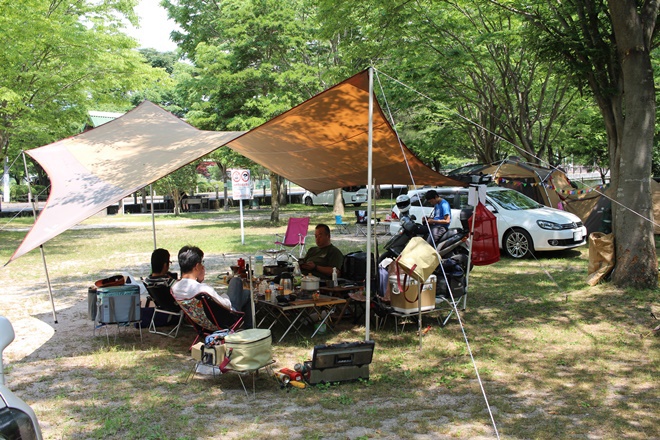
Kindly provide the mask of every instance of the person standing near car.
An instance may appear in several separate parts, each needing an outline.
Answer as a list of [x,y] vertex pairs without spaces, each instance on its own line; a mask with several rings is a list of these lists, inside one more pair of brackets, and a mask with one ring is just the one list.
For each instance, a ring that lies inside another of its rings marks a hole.
[[447,230],[451,221],[451,207],[447,201],[440,197],[436,190],[429,190],[425,195],[425,199],[430,203],[434,205],[434,208],[431,216],[423,218],[430,229],[430,233],[427,242],[435,248],[440,238]]

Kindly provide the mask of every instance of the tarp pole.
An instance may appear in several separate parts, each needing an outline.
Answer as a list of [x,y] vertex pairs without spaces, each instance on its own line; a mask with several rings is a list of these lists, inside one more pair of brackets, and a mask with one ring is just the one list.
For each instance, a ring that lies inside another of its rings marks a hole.
[[[469,292],[469,278],[471,263],[472,248],[474,240],[474,230],[476,219],[476,205],[474,205],[471,228],[468,237],[470,238],[467,269],[466,277],[465,292],[463,296],[463,303],[462,310],[465,310],[466,308],[467,297]],[[478,185],[473,185],[471,184],[469,188],[469,192],[476,192],[473,200],[477,200],[477,205],[479,202],[478,189]]]
[[151,209],[152,225],[152,229],[154,246],[154,250],[158,249],[157,248],[156,233],[155,223],[154,204],[154,194],[152,184],[149,185],[150,190],[151,200]]
[[[39,246],[45,273],[49,294],[52,310],[54,324],[58,323],[54,301],[53,296],[52,288],[47,267],[43,245]],[[28,201],[32,204],[33,215],[36,223],[37,211],[36,204],[32,195],[30,180],[26,159],[24,151],[22,151],[22,154],[26,179],[28,190]]]
[[367,229],[366,270],[366,293],[365,316],[365,340],[370,340],[370,312],[371,290],[371,262],[372,258],[371,247],[371,241],[372,229],[371,225],[372,217],[372,191],[370,188],[373,172],[372,168],[373,148],[373,111],[374,107],[373,98],[373,67],[369,67],[368,71],[369,75],[369,95],[368,118],[368,165],[367,188],[368,192],[367,207],[367,211],[368,225]]
[[253,278],[253,274],[255,273],[253,264],[252,263],[252,256],[249,256],[249,267],[248,274],[249,284],[250,300],[251,308],[252,324],[252,328],[256,328],[256,314],[254,296]]

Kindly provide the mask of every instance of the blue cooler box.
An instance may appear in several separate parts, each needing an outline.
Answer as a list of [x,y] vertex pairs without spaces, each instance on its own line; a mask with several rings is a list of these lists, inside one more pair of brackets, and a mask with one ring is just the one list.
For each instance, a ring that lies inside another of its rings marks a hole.
[[97,288],[97,301],[98,309],[96,318],[98,323],[102,323],[106,324],[113,323],[124,323],[140,321],[141,317],[140,300],[140,290],[138,285],[134,284],[129,284],[121,286]]

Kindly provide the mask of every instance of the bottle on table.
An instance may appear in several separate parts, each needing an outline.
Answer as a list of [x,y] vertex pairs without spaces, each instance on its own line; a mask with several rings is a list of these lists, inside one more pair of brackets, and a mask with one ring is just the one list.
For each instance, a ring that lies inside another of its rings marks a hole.
[[293,276],[294,282],[294,287],[298,287],[301,286],[302,273],[301,272],[298,262],[294,262]]
[[275,283],[271,281],[268,291],[269,289],[271,292],[271,298],[272,302],[277,302],[276,295],[277,295],[276,291],[277,292],[275,285]]
[[337,287],[338,285],[338,275],[337,268],[335,267],[333,267],[332,274],[332,287]]
[[255,263],[254,276],[257,277],[262,277],[263,275],[263,256],[258,254],[255,258]]

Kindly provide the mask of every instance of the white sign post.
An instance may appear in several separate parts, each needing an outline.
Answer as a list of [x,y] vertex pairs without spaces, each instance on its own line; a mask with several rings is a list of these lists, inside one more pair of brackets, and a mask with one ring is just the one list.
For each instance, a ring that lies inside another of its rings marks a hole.
[[240,205],[241,242],[244,246],[244,232],[243,209],[243,200],[249,200],[251,197],[251,191],[252,185],[251,181],[250,170],[244,169],[231,169],[232,191],[232,196],[233,200],[239,200]]

